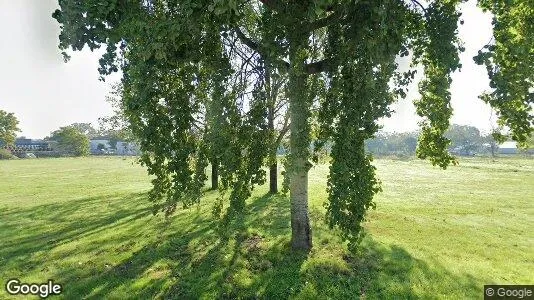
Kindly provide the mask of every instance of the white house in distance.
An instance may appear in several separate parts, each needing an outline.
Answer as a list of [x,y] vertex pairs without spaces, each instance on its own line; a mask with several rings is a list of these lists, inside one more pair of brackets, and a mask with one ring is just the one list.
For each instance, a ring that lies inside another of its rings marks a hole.
[[499,146],[498,154],[517,154],[521,153],[528,154],[534,154],[534,148],[530,148],[526,150],[522,150],[518,149],[517,144],[517,142],[513,141],[507,141],[500,145]]
[[517,143],[514,141],[507,141],[502,144],[499,145],[499,149],[498,153],[503,154],[516,154],[517,152]]
[[138,155],[139,153],[139,148],[137,144],[131,142],[119,141],[116,146],[116,154],[119,155]]
[[91,139],[90,142],[90,152],[93,154],[100,154],[99,145],[103,145],[105,148],[106,149],[110,149],[111,147],[108,140],[102,139]]

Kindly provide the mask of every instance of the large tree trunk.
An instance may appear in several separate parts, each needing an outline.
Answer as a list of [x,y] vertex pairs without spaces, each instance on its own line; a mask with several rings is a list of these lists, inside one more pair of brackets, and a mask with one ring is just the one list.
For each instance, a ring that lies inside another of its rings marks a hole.
[[301,51],[306,40],[301,40],[293,44],[290,53],[290,58],[291,64],[289,76],[289,103],[290,125],[290,185],[291,216],[292,238],[292,248],[298,250],[310,250],[312,246],[312,237],[309,219],[308,208],[308,163],[310,136],[310,127],[308,119],[310,113],[309,102],[307,98],[306,81],[306,76],[303,71],[304,60],[305,58]]
[[211,189],[213,190],[217,190],[218,188],[218,162],[215,158],[212,162],[211,169]]
[[292,248],[298,250],[310,250],[312,246],[312,237],[308,212],[308,174],[307,167],[304,160],[297,160],[293,162],[295,166],[302,169],[299,171],[293,171],[290,176],[290,190],[291,212],[292,242]]

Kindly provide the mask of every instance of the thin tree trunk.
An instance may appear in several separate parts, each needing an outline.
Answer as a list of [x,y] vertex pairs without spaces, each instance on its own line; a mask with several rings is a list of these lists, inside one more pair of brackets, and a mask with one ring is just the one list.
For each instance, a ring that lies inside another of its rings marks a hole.
[[290,55],[290,60],[292,65],[289,76],[289,103],[290,125],[290,190],[291,212],[292,242],[292,248],[298,250],[310,250],[312,246],[312,236],[309,219],[308,208],[308,155],[310,139],[310,128],[308,122],[310,111],[308,104],[306,86],[306,76],[303,71],[304,59],[300,53],[301,47],[306,41],[300,40],[293,44]]
[[269,192],[272,194],[274,194],[278,193],[278,185],[277,183],[278,179],[277,175],[278,173],[277,166],[278,168],[277,164],[276,159],[274,163],[270,165],[270,188]]
[[214,190],[218,189],[218,162],[215,158],[212,162],[211,169],[211,189]]
[[[278,182],[277,171],[277,162],[276,153],[278,145],[276,143],[273,147],[270,159],[271,159],[272,163],[270,166],[270,174],[269,179],[270,187],[269,191],[272,195],[278,193],[278,187],[277,180]],[[275,131],[274,124],[275,114],[274,110],[275,102],[273,97],[277,97],[270,94],[269,96],[268,119],[268,127],[270,132],[274,135]],[[269,68],[266,68],[267,72],[266,73],[266,82],[269,86],[267,91],[271,92],[270,83],[270,75],[268,72]]]
[[[269,193],[274,194],[278,193],[278,164],[276,160],[276,152],[278,145],[273,145],[273,147],[271,155],[271,160],[272,162],[270,167],[269,168]],[[274,107],[269,108],[269,129],[274,135]]]

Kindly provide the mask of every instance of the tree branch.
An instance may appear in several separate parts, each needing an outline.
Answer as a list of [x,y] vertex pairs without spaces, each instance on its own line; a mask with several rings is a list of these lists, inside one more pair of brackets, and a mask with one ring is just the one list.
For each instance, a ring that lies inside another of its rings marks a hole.
[[284,99],[280,99],[275,106],[274,113],[277,114],[279,113],[282,108],[287,105],[287,101]]
[[417,4],[423,11],[426,15],[427,12],[425,8],[419,1],[415,0],[411,0],[413,4],[414,3]]
[[308,32],[311,32],[321,28],[325,27],[341,20],[342,15],[339,11],[335,11],[326,17],[317,20],[308,24]]
[[289,113],[286,113],[285,117],[284,118],[284,123],[282,128],[280,131],[279,135],[276,140],[276,145],[280,145],[280,143],[285,135],[288,131],[290,127],[289,120]]
[[242,32],[240,28],[236,27],[234,30],[241,41],[251,49],[259,53],[260,52],[259,45],[255,42],[249,38]]
[[333,67],[332,65],[333,61],[330,59],[323,59],[323,60],[308,64],[304,65],[304,69],[307,74],[314,74],[329,70]]
[[[242,32],[240,28],[237,27],[233,30],[235,30],[236,34],[240,40],[252,50],[258,53],[263,59],[267,58],[267,56],[264,52],[264,50],[260,47],[262,46],[248,37]],[[278,66],[287,69],[290,67],[290,64],[282,59],[278,59],[274,61]]]

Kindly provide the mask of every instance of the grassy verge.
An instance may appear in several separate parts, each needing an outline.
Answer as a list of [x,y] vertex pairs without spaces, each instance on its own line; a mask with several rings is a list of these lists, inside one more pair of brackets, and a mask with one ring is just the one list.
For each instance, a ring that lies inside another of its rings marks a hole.
[[[63,298],[117,299],[138,298],[294,298],[299,299],[398,298],[482,298],[483,284],[534,284],[534,235],[532,228],[534,217],[534,159],[469,159],[445,171],[432,167],[427,162],[380,159],[375,162],[385,191],[376,197],[377,209],[371,212],[366,227],[369,233],[358,255],[350,255],[334,233],[327,229],[323,222],[327,165],[321,165],[312,169],[310,176],[310,206],[315,249],[309,254],[291,252],[289,248],[289,202],[287,197],[266,195],[267,186],[258,188],[247,204],[247,214],[233,222],[224,239],[220,237],[218,226],[209,213],[216,193],[208,192],[199,206],[186,211],[180,210],[168,220],[161,216],[152,216],[146,193],[150,187],[145,171],[130,159],[97,157],[80,159],[52,159],[0,161],[0,282],[3,286],[9,278],[19,278],[26,282],[44,282],[50,278],[64,285]],[[2,288],[0,298],[9,298]]]

